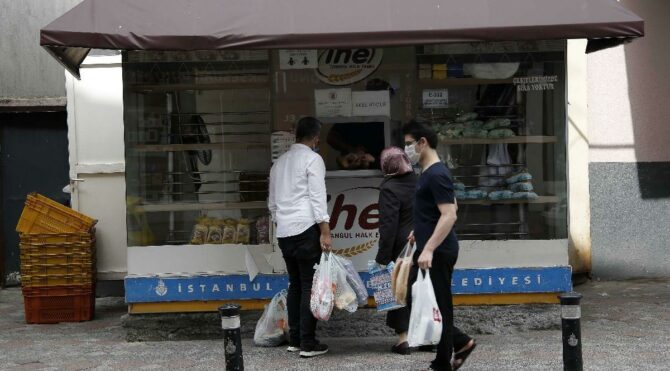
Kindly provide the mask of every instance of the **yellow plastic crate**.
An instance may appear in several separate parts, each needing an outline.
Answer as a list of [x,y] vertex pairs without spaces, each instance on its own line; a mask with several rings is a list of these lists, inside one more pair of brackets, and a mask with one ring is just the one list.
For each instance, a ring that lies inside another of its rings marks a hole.
[[64,285],[90,285],[95,282],[94,271],[89,274],[61,274],[39,275],[22,275],[21,277],[22,287],[46,287]]
[[21,243],[32,244],[85,244],[91,244],[95,242],[95,227],[90,232],[82,233],[20,233],[19,235]]
[[42,253],[40,249],[31,250],[29,249],[25,249],[20,254],[20,260],[21,264],[38,265],[51,264],[55,265],[70,264],[96,264],[95,250],[92,254],[87,252],[83,253],[79,252],[75,253],[58,253],[46,254]]
[[77,275],[82,276],[92,276],[95,269],[95,267],[92,262],[76,264],[26,264],[22,262],[21,265],[21,276],[40,277],[54,277],[73,276]]
[[36,193],[31,193],[27,197],[24,209],[15,230],[20,233],[56,233],[79,232],[89,232],[98,221],[85,215],[77,212],[57,202]]
[[96,251],[94,239],[91,243],[73,242],[49,243],[32,243],[22,240],[19,245],[21,254],[36,255],[71,254],[85,254],[90,256],[94,256]]

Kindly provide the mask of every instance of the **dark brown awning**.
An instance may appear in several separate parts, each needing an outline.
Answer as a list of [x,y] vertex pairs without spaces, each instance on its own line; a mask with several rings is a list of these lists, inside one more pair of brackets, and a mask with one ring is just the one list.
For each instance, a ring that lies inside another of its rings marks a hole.
[[589,39],[588,52],[616,45],[632,38],[643,36],[644,28],[643,20],[613,0],[304,0],[86,0],[41,30],[40,43],[77,77],[79,66],[91,48],[130,50],[213,50],[230,48],[245,49],[369,47],[381,47],[456,42],[536,40],[543,39]]

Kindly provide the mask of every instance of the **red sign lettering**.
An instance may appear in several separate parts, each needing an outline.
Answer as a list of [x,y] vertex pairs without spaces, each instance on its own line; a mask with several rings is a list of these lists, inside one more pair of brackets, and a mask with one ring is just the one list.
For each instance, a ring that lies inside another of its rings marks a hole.
[[360,216],[358,214],[358,208],[353,204],[345,204],[345,194],[340,194],[336,197],[330,217],[330,226],[331,230],[335,230],[342,214],[346,212],[346,217],[344,227],[345,230],[351,230],[358,218],[359,227],[365,230],[376,230],[379,226],[379,207],[378,203],[369,205],[362,210]]

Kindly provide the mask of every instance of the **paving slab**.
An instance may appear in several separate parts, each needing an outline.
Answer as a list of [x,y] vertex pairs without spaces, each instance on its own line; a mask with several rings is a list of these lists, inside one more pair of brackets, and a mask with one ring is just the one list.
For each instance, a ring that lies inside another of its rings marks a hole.
[[[221,339],[186,341],[128,342],[120,319],[127,311],[121,298],[102,298],[97,300],[96,318],[90,322],[49,325],[27,325],[24,321],[21,293],[19,289],[0,289],[0,370],[220,370],[224,368],[223,343]],[[584,362],[586,370],[670,370],[670,279],[611,282],[590,282],[575,288],[584,295],[582,310],[583,316],[582,325]],[[325,337],[321,340],[331,346],[330,354],[315,359],[304,360],[279,348],[260,348],[254,346],[249,338],[243,339],[245,370],[367,370],[424,370],[433,355],[428,353],[416,353],[409,356],[392,355],[388,351],[393,342],[392,336],[350,336],[346,337]],[[562,368],[561,334],[559,329],[529,330],[522,327],[507,333],[484,334],[476,335],[479,346],[462,370],[558,370]],[[493,321],[498,314],[494,308],[489,308],[489,319],[484,308],[479,310],[482,321]],[[471,318],[463,319],[457,313],[456,322],[476,321]]]

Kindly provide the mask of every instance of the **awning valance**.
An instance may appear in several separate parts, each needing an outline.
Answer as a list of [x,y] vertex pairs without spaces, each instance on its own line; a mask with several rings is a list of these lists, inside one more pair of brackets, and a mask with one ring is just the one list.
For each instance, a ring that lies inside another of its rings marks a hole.
[[90,49],[149,50],[213,50],[233,48],[242,49],[383,47],[454,42],[501,41],[589,38],[588,52],[614,46],[632,38],[643,36],[644,28],[643,20],[613,0],[357,0],[85,0],[77,6],[41,30],[40,43],[71,72],[78,77],[78,68]]

